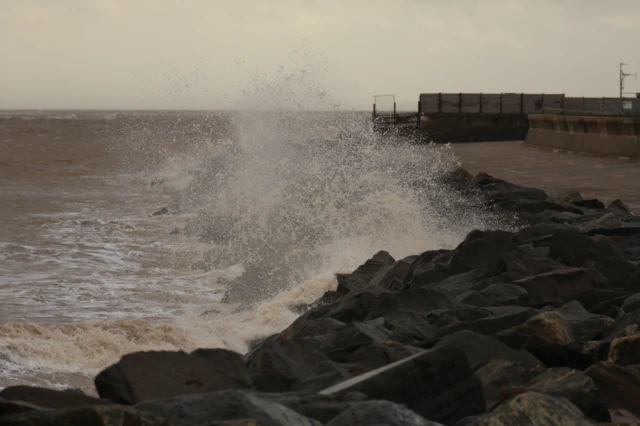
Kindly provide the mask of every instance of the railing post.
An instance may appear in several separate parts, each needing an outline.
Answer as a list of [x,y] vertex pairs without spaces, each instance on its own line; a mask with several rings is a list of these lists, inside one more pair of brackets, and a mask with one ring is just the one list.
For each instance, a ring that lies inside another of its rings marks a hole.
[[396,104],[395,100],[394,102],[393,117],[393,122],[395,126],[397,123],[396,105]]

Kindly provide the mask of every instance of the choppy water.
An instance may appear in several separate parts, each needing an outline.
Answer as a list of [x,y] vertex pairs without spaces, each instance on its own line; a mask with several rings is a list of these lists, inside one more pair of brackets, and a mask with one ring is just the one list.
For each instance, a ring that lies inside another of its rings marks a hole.
[[[273,98],[295,104],[297,94],[327,101],[316,85],[287,80],[287,88],[248,91],[255,106],[250,112],[222,113],[184,113],[68,115],[66,120],[53,120],[41,115],[26,121],[9,112],[0,124],[0,214],[3,218],[0,236],[0,387],[25,383],[59,387],[78,386],[90,390],[92,376],[126,353],[139,350],[223,347],[244,353],[250,340],[280,331],[295,319],[294,307],[312,302],[335,286],[334,274],[351,270],[382,248],[398,258],[430,249],[456,245],[472,228],[499,227],[504,223],[478,207],[472,198],[464,198],[440,184],[441,176],[458,164],[449,148],[411,144],[398,138],[373,135],[366,115],[355,113],[288,112],[277,109]],[[172,214],[150,217],[152,212],[166,205]],[[226,293],[234,303],[220,303]]]

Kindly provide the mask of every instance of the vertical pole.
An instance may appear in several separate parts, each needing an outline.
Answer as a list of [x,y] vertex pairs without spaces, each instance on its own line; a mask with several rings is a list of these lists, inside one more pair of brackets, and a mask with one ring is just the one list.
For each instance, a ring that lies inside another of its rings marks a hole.
[[374,102],[373,107],[373,118],[375,121],[376,115],[376,105]]
[[394,101],[393,117],[393,121],[394,125],[397,124],[397,120],[396,107],[396,102]]

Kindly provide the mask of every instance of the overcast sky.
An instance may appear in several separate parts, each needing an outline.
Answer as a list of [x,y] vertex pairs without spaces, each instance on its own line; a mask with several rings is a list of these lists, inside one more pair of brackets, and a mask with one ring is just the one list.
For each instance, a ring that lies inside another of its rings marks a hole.
[[[395,93],[399,104],[416,105],[419,92],[500,92],[563,93],[574,96],[616,96],[618,92],[618,63],[623,60],[629,63],[628,72],[640,69],[640,0],[293,0],[0,0],[0,108],[95,108],[99,109],[142,108],[223,108],[233,104],[241,91],[270,83],[282,86],[285,76],[305,72],[300,91],[322,88],[339,108],[370,109],[374,93]],[[640,81],[629,78],[627,89],[640,92]]]

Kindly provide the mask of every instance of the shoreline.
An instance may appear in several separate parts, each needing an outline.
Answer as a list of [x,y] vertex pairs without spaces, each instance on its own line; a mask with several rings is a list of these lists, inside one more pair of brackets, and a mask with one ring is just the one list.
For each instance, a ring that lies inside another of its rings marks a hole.
[[[246,356],[222,349],[203,349],[193,352],[145,352],[130,354],[98,375],[96,384],[100,400],[77,394],[33,388],[8,388],[0,392],[4,412],[23,412],[5,420],[71,419],[86,415],[126,415],[155,424],[200,424],[244,418],[268,424],[344,424],[345,418],[362,425],[369,415],[393,417],[396,424],[480,425],[497,418],[516,425],[520,416],[547,414],[574,424],[606,423],[640,414],[632,395],[638,385],[633,378],[640,373],[640,361],[632,350],[640,339],[638,331],[640,278],[640,220],[619,199],[606,206],[597,200],[583,198],[574,191],[553,198],[540,189],[523,187],[483,174],[472,177],[461,169],[445,181],[458,191],[479,192],[490,209],[517,217],[521,227],[515,231],[472,231],[454,250],[432,250],[397,260],[382,251],[350,274],[338,274],[337,290],[328,292],[282,332],[255,343]],[[229,403],[240,408],[229,414],[224,408]],[[409,417],[413,423],[398,421]]]

